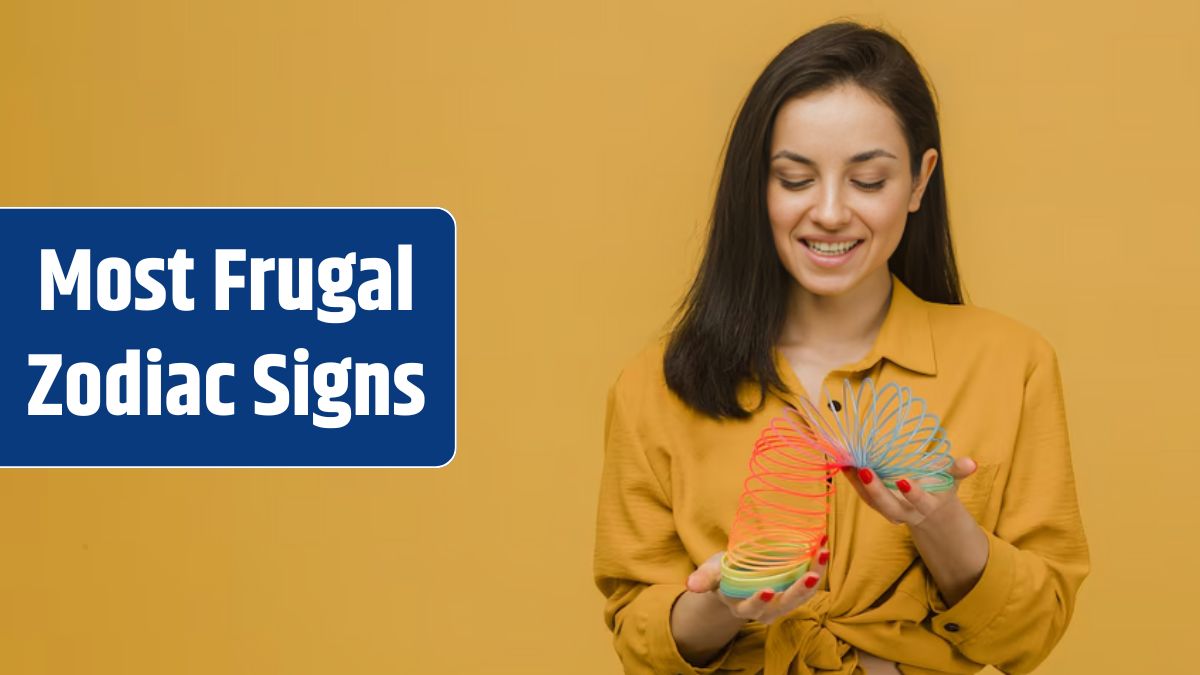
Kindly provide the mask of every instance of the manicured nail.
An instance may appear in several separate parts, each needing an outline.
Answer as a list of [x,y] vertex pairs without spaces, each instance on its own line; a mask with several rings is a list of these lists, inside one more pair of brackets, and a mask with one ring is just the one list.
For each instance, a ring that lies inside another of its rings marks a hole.
[[775,594],[773,590],[769,589],[765,589],[760,592],[760,599],[764,602],[768,602],[772,600]]
[[870,484],[874,477],[873,472],[869,468],[865,468],[860,469],[858,473],[860,481],[864,484]]
[[819,546],[823,546],[827,543],[828,539],[828,535],[823,535],[819,543]]
[[895,482],[899,490],[903,493],[907,493],[911,490],[911,486],[909,482],[905,479],[901,479]]
[[818,581],[818,577],[815,575],[806,576],[803,583],[806,588],[812,588],[816,585]]
[[823,565],[827,564],[829,557],[829,551],[823,549],[818,556],[818,564]]

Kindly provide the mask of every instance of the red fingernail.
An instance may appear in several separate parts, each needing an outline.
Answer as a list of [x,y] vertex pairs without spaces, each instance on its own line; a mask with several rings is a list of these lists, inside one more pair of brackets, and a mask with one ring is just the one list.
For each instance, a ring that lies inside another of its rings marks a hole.
[[854,468],[851,466],[843,466],[839,468],[843,474],[847,474]]
[[827,543],[828,539],[828,535],[823,535],[819,543],[819,546],[823,546]]
[[901,479],[895,482],[899,490],[903,493],[907,493],[911,490],[911,486],[909,482],[905,479]]
[[772,600],[775,594],[773,590],[765,589],[760,592],[760,599],[765,602]]
[[826,549],[819,554],[818,559],[818,563],[821,565],[825,565],[828,561],[829,557],[829,553]]
[[808,588],[813,588],[817,584],[818,578],[817,576],[807,576],[804,580],[804,586]]
[[863,484],[869,484],[873,481],[874,476],[872,472],[869,468],[864,467],[858,471],[859,478]]

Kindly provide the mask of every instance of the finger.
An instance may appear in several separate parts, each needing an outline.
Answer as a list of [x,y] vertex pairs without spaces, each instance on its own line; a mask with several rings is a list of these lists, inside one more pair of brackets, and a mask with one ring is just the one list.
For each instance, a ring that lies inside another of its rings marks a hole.
[[825,575],[831,553],[829,549],[824,545],[828,538],[823,536],[821,545],[814,556],[811,569],[817,573],[821,578]]
[[862,492],[866,494],[868,503],[885,517],[894,522],[901,522],[906,515],[907,505],[883,484],[882,480],[870,468],[861,468],[857,475],[857,479],[862,488]]
[[[848,466],[848,470],[844,471],[853,488],[858,494],[861,500],[873,509],[879,512],[891,521],[896,523],[896,520],[888,510],[885,502],[881,503],[880,498],[875,491],[867,488],[867,484],[863,479],[864,474],[859,472],[868,470]],[[877,476],[871,471],[869,480],[873,483],[877,482]]]
[[[779,599],[780,607],[786,607],[788,611],[805,600],[815,592],[826,571],[830,554],[827,548],[821,546],[813,557],[808,570],[802,577],[788,587]],[[823,538],[823,543],[827,540]]]
[[873,498],[872,495],[866,492],[859,476],[857,467],[849,466],[843,466],[842,471],[854,490],[858,493],[861,499],[866,502],[874,508]]
[[928,492],[916,481],[911,481],[907,479],[898,479],[896,483],[897,488],[908,504],[922,515],[927,515],[940,506],[940,501]]
[[689,591],[700,593],[711,591],[719,587],[721,572],[721,563],[725,552],[718,552],[707,560],[687,578],[686,585]]
[[748,598],[740,599],[727,597],[731,602],[726,602],[733,614],[740,619],[756,620],[762,616],[768,605],[773,602],[775,597],[780,594],[771,589],[763,589]]
[[812,567],[799,579],[790,585],[777,600],[777,607],[780,613],[785,613],[805,602],[814,595],[819,585],[821,577]]
[[969,476],[975,472],[977,468],[977,464],[972,458],[966,457],[960,457],[955,460],[949,470],[950,475],[956,480],[961,480]]
[[792,584],[781,594],[777,594],[774,602],[768,605],[758,620],[763,623],[768,624],[805,602],[818,590],[821,580],[825,575],[830,555],[830,551],[825,545],[828,540],[828,536],[823,536],[810,562],[809,570],[802,577]]
[[824,575],[830,555],[829,551],[825,546],[828,540],[827,535],[823,535],[811,559],[808,573],[781,593],[771,589],[763,589],[754,595],[738,604],[734,609],[739,618],[754,618],[765,623],[769,623],[792,608],[792,601],[805,590],[810,595],[814,592],[818,582]]

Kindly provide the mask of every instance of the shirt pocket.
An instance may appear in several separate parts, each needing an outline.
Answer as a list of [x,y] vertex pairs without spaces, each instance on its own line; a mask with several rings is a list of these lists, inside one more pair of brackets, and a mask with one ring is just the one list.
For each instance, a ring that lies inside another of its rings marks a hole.
[[990,463],[977,463],[977,468],[975,472],[961,481],[957,487],[957,496],[967,510],[975,517],[978,522],[982,522],[988,503],[993,492],[993,488],[999,464],[994,462]]

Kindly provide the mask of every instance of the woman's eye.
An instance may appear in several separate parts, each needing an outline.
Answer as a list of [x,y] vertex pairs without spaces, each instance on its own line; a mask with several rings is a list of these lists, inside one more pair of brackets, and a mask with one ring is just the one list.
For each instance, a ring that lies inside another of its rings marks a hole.
[[[807,186],[813,179],[806,179],[798,181],[789,181],[781,178],[780,181],[783,187],[790,190],[797,190]],[[881,180],[873,183],[865,183],[858,181],[852,181],[862,189],[874,191],[881,189],[887,180]]]

